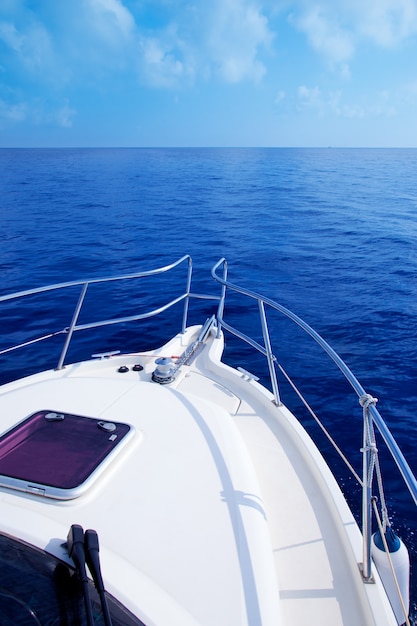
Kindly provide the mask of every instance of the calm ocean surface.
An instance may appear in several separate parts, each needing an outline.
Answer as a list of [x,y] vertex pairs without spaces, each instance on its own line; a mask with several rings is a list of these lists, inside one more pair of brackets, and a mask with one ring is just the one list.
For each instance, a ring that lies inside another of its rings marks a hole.
[[[314,327],[339,352],[369,393],[379,398],[378,406],[416,474],[417,462],[417,150],[325,149],[72,149],[43,150],[5,149],[0,150],[1,293],[64,281],[140,271],[170,263],[186,253],[193,257],[197,292],[217,290],[208,274],[211,267],[223,255],[228,260],[231,280],[261,292],[292,309]],[[273,349],[327,425],[338,428],[337,440],[355,459],[355,466],[360,468],[361,410],[355,398],[344,410],[341,403],[348,391],[326,363],[322,365],[315,350],[304,345],[304,339],[274,320],[270,323],[279,335]],[[414,570],[413,583],[414,607],[417,596],[417,515],[410,498],[399,496],[397,471],[388,464],[384,474],[390,514],[394,527],[409,546]],[[143,349],[143,335],[156,347],[158,333],[152,330],[137,337],[134,329],[96,336],[95,346],[86,354],[82,343],[72,357],[81,358],[101,349]],[[68,325],[72,306],[56,301],[33,312],[31,334],[40,332],[42,317],[52,330]],[[1,348],[24,339],[18,312],[8,308],[1,327]],[[264,365],[229,339],[226,355],[231,362],[256,372]],[[42,347],[39,358],[32,349],[27,357],[17,356],[21,372],[49,363],[49,351]],[[348,498],[355,498],[358,490],[330,452],[330,460],[343,481]],[[282,396],[308,426],[310,422],[283,384]],[[7,380],[10,356],[0,358],[1,380]],[[114,313],[119,301],[107,299],[102,306]],[[258,333],[254,317],[245,328]],[[232,305],[232,320],[237,319],[238,303]],[[305,359],[313,364],[313,373],[307,371]],[[295,355],[299,347],[304,358]]]

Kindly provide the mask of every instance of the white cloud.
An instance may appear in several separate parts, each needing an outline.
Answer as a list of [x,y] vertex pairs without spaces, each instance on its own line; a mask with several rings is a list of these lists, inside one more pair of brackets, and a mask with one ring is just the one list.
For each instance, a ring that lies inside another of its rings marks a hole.
[[277,92],[277,93],[274,100],[274,104],[279,104],[285,99],[286,95],[285,91],[281,90]]
[[340,76],[345,80],[347,80],[351,78],[351,72],[349,64],[345,63],[341,63],[339,66]]
[[299,110],[306,108],[313,108],[321,111],[323,104],[321,91],[319,87],[317,86],[310,88],[304,85],[298,87],[298,106]]
[[298,16],[292,16],[291,20],[296,26],[300,30],[305,33],[312,47],[326,58],[333,65],[343,63],[346,73],[346,62],[352,58],[355,48],[354,36],[347,28],[342,27],[337,16],[327,11],[321,6],[310,6]]
[[267,19],[255,4],[249,0],[215,0],[214,2],[196,4],[169,17],[164,27],[142,35],[140,41],[141,58],[140,59],[141,71],[147,82],[156,86],[173,86],[190,79],[216,77],[227,83],[238,83],[245,80],[259,82],[266,72],[266,67],[259,57],[261,49],[268,49],[273,39]]
[[332,116],[350,119],[357,119],[381,117],[393,117],[398,114],[395,105],[392,101],[391,94],[385,90],[375,93],[371,100],[363,96],[360,102],[353,103],[345,101],[343,91],[339,90],[324,92],[318,86],[310,87],[303,85],[298,87],[297,94],[297,110],[301,112],[307,109],[315,111],[320,115]]
[[331,70],[338,72],[343,79],[350,79],[351,75],[350,63],[363,46],[371,44],[381,48],[389,48],[400,47],[404,42],[417,34],[417,0],[293,0],[289,0],[283,4],[289,15],[289,22],[305,34],[312,49],[322,56]]
[[72,108],[67,100],[60,102],[51,102],[42,98],[36,98],[29,101],[25,104],[26,112],[26,119],[38,126],[43,126],[67,128],[71,128],[73,125],[73,121],[76,114],[76,110]]
[[0,99],[0,126],[6,122],[13,123],[32,122],[37,125],[41,125],[45,124],[65,128],[71,128],[76,112],[69,104],[66,100],[61,104],[54,105],[39,99],[35,99],[30,101],[11,104]]
[[45,68],[50,65],[52,53],[51,39],[47,31],[41,24],[35,23],[31,24],[26,30],[18,30],[14,24],[10,22],[0,22],[0,38],[10,50],[14,52],[22,64],[28,69],[32,71]]
[[413,96],[417,96],[417,78],[416,80],[411,82],[407,84],[405,88],[406,92],[407,93],[411,94]]
[[[31,85],[39,91],[44,87],[56,91],[71,85],[86,85],[99,88],[102,80],[114,71],[122,71],[133,66],[133,43],[136,32],[135,20],[121,0],[73,0],[61,3],[54,0],[43,0],[35,13],[30,7],[30,3],[24,0],[14,14],[9,13],[0,23],[0,39],[7,47],[9,52],[7,62],[13,73],[19,72],[19,79],[22,85],[27,81],[37,81]],[[3,5],[0,9],[0,14],[6,15]]]
[[135,21],[132,14],[123,4],[120,0],[84,0],[87,12],[91,14],[91,20],[90,25],[92,30],[107,42],[113,45],[119,45],[131,37],[135,29]]
[[10,48],[17,53],[20,54],[22,53],[23,43],[23,38],[18,32],[14,24],[6,22],[0,22],[0,39]]
[[389,47],[396,46],[409,37],[417,34],[417,2],[414,0],[365,0],[353,0],[351,6],[355,19],[355,24],[358,32],[367,37],[377,44],[384,47]]
[[56,110],[55,114],[52,115],[52,120],[56,121],[57,125],[66,128],[70,128],[73,124],[73,120],[76,114],[76,110],[70,107],[67,100],[63,105]]
[[327,103],[328,109],[330,113],[336,116],[351,119],[355,118],[357,119],[361,119],[366,116],[366,112],[362,105],[354,104],[347,104],[342,101],[342,91],[339,90],[334,92],[330,92],[328,96]]
[[148,84],[157,87],[169,87],[177,85],[179,81],[192,72],[188,69],[184,63],[178,56],[178,46],[167,39],[152,37],[145,37],[140,42],[142,73]]
[[235,83],[246,79],[259,81],[266,72],[265,66],[258,56],[261,48],[268,48],[272,42],[273,36],[269,28],[267,19],[255,4],[242,0],[219,0],[214,7],[211,7],[206,36],[207,47],[205,51],[208,55],[216,73],[226,82]]
[[7,120],[13,122],[18,122],[23,121],[26,117],[26,108],[24,104],[10,104],[0,99],[0,120]]

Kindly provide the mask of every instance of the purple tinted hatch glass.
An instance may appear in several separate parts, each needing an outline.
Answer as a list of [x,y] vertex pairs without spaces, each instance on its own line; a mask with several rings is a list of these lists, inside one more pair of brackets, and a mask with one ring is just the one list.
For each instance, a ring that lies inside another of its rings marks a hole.
[[93,418],[47,410],[41,410],[26,419],[0,437],[0,475],[62,489],[72,489],[84,483],[92,473],[107,457],[129,432],[131,427],[127,424],[118,422],[106,422]]

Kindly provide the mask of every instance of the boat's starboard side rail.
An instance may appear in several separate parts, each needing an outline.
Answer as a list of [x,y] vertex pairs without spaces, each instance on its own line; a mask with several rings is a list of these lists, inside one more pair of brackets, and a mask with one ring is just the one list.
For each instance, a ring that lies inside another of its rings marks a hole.
[[[254,348],[267,358],[270,379],[274,400],[277,405],[281,404],[277,375],[277,367],[278,361],[272,349],[269,329],[264,307],[269,307],[284,315],[298,326],[318,344],[337,366],[356,393],[363,408],[364,426],[364,436],[362,452],[363,456],[363,469],[362,488],[363,492],[362,513],[362,527],[364,542],[363,555],[364,553],[363,573],[364,579],[369,579],[371,575],[371,521],[373,500],[371,486],[377,452],[375,444],[372,438],[372,425],[375,424],[398,468],[416,505],[417,505],[417,480],[389,429],[376,407],[376,400],[369,394],[365,390],[353,373],[343,360],[323,338],[301,318],[287,308],[271,299],[232,283],[228,279],[228,268],[226,259],[222,258],[212,267],[212,277],[222,285],[222,298],[218,311],[218,334],[223,329],[228,331]],[[224,307],[226,295],[228,290],[249,298],[255,301],[258,305],[264,345],[256,341],[224,320]]]

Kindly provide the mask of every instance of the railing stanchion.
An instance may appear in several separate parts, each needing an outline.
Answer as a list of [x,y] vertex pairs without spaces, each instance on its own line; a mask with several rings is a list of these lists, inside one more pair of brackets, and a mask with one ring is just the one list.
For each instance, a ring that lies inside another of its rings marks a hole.
[[182,326],[181,332],[184,334],[187,326],[188,315],[189,303],[190,294],[191,290],[192,272],[192,261],[191,257],[188,257],[188,269],[186,287],[186,296],[184,302]]
[[269,331],[265,311],[264,304],[262,300],[258,300],[258,303],[260,315],[262,330],[268,365],[274,398],[274,401],[277,406],[281,406],[281,403],[278,385],[272,350],[271,345]]
[[73,317],[71,322],[62,352],[56,369],[61,371],[67,353],[78,318],[81,309],[86,293],[89,283],[84,283],[82,287],[81,293],[76,307],[74,311]]
[[369,412],[366,408],[364,411],[363,430],[363,449],[362,447],[363,461],[362,492],[362,524],[363,546],[363,575],[364,581],[371,581],[371,546],[372,524],[372,476],[371,461],[372,455],[370,435],[371,429],[371,417]]
[[218,326],[217,327],[217,338],[221,337],[220,336],[222,326],[221,321],[223,318],[224,306],[225,302],[226,290],[227,275],[228,271],[227,265],[227,261],[223,258],[223,280],[221,288],[221,292],[217,315]]

